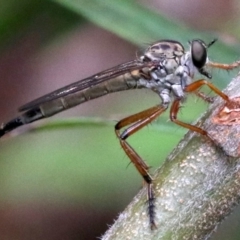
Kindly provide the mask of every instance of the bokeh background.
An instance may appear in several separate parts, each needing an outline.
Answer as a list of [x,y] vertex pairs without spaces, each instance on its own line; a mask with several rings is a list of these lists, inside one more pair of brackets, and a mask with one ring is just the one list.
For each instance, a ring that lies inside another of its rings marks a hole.
[[[183,0],[114,0],[57,0],[53,1],[47,0],[0,0],[0,121],[4,122],[16,116],[18,107],[31,100],[58,88],[116,65],[133,59],[150,43],[160,39],[171,39],[180,40],[187,48],[187,41],[198,37],[207,42],[216,37],[220,40],[209,49],[210,59],[221,62],[231,62],[239,59],[240,53],[240,3],[236,0],[199,0],[195,1]],[[103,234],[142,186],[142,180],[123,152],[113,131],[115,122],[124,117],[160,103],[159,98],[153,93],[147,90],[140,90],[117,93],[85,103],[80,106],[41,122],[27,126],[15,131],[0,140],[0,240],[30,240],[35,239],[56,240],[95,239]],[[158,167],[184,134],[185,130],[169,122],[167,113],[154,123],[132,136],[129,141],[138,152],[154,169]],[[240,209],[236,208],[234,212],[217,230],[212,239],[239,239]],[[181,111],[180,118],[191,123],[206,109],[207,105],[195,97],[189,96],[189,100]],[[217,70],[213,72],[213,83],[220,88],[224,88],[237,71],[227,72]]]

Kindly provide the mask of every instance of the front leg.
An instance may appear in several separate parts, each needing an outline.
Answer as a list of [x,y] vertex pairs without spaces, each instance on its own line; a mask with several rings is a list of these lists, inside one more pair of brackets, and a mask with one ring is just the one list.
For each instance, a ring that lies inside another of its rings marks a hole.
[[213,62],[209,62],[205,64],[210,67],[217,68],[225,70],[234,70],[232,69],[240,67],[240,61],[236,61],[236,62],[231,63],[233,64],[228,64]]
[[201,80],[198,80],[192,83],[185,87],[184,91],[187,92],[194,92],[204,85],[206,85],[213,91],[227,102],[231,102],[230,101],[229,97],[216,87],[211,83],[204,79],[199,79]]
[[[192,131],[194,131],[201,134],[202,135],[208,136],[211,139],[208,135],[207,131],[204,130],[198,127],[181,121],[177,119],[177,115],[179,111],[181,99],[175,99],[173,103],[172,104],[170,111],[170,120],[177,124]],[[226,102],[230,102],[230,101],[229,97],[211,83],[203,79],[199,79],[201,80],[196,81],[185,87],[184,91],[187,92],[194,92],[204,85],[206,85],[213,91],[218,95],[223,98]]]

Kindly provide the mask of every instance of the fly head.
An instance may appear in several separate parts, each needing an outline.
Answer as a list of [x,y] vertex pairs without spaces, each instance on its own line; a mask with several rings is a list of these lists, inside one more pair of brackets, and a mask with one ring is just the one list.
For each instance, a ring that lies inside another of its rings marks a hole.
[[216,39],[215,39],[208,44],[207,44],[203,41],[199,39],[195,39],[190,42],[191,48],[191,53],[192,61],[194,65],[202,75],[207,76],[205,77],[210,78],[212,77],[209,72],[205,69],[205,65],[207,61],[208,57],[207,54],[207,50],[210,46],[216,42]]

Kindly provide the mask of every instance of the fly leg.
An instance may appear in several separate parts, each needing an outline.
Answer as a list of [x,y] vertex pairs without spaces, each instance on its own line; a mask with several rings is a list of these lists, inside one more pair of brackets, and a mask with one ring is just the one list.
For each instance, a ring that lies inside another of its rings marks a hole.
[[211,83],[207,81],[204,79],[199,79],[201,80],[196,81],[185,87],[184,91],[187,92],[194,92],[204,85],[206,85],[213,91],[218,95],[225,100],[225,101],[230,102],[230,101],[229,97],[216,87]]
[[232,69],[240,67],[240,61],[236,61],[230,64],[226,64],[214,62],[209,62],[205,64],[210,67],[217,68],[225,70],[232,70]]
[[[195,126],[181,121],[177,119],[177,115],[180,107],[180,103],[181,99],[175,99],[173,102],[173,103],[170,110],[170,119],[175,123],[190,130],[197,132],[201,134],[209,137],[207,131]],[[186,87],[184,90],[186,92],[194,92],[198,89],[204,85],[206,85],[213,91],[218,95],[224,99],[225,101],[230,102],[230,101],[229,97],[211,83],[203,79],[201,79],[199,80],[194,82],[187,86]]]
[[[129,158],[143,178],[147,185],[148,207],[148,211],[151,229],[156,228],[154,216],[154,196],[152,186],[153,179],[152,178],[148,171],[149,167],[144,161],[131,146],[127,143],[126,139],[133,134],[151,122],[167,109],[164,105],[160,105],[148,109],[139,113],[133,115],[125,118],[119,121],[115,126],[115,132],[120,142],[121,146]],[[119,131],[123,128],[129,126],[129,127],[125,129],[122,133]]]
[[180,105],[181,99],[175,99],[172,104],[170,110],[170,117],[171,121],[182,127],[186,128],[192,131],[194,131],[201,134],[202,135],[208,136],[207,132],[204,130],[198,127],[181,121],[177,119],[177,115],[180,108]]
[[196,90],[195,95],[199,97],[203,100],[208,103],[213,103],[214,101],[214,97],[207,96],[205,93],[198,91],[197,92]]

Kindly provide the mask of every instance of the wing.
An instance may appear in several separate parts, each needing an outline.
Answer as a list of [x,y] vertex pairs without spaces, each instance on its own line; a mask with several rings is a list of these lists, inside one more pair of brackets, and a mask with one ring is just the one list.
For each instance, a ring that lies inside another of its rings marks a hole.
[[51,101],[52,100],[63,97],[70,94],[80,91],[87,88],[92,87],[107,80],[108,80],[123,74],[129,71],[137,69],[141,69],[145,67],[150,67],[155,66],[159,63],[155,62],[143,62],[140,60],[134,60],[119,65],[91,76],[82,80],[76,82],[61,88],[43,96],[32,101],[24,105],[19,108],[19,111],[25,111],[40,105],[40,104]]

